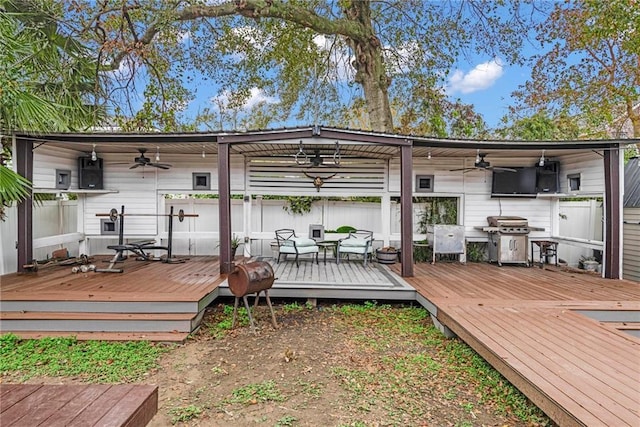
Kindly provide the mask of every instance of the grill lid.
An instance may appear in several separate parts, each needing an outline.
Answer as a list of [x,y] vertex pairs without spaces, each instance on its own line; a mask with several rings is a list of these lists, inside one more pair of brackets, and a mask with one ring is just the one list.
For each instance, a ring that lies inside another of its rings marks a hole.
[[526,218],[515,216],[487,216],[488,225],[492,227],[528,227],[528,221]]

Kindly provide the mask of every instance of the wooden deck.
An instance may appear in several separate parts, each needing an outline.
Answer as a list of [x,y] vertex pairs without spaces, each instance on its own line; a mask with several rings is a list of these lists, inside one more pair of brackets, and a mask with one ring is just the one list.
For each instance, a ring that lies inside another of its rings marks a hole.
[[634,326],[640,324],[640,284],[628,281],[606,280],[594,275],[549,268],[501,267],[485,264],[436,263],[415,265],[415,277],[406,279],[418,292],[418,299],[428,308],[440,323],[464,340],[561,426],[640,426],[640,339],[630,333]]
[[[275,280],[272,289],[268,292],[272,297],[291,298],[317,298],[371,300],[375,299],[411,301],[415,299],[415,289],[410,286],[396,274],[392,273],[388,267],[374,262],[364,266],[363,262],[354,260],[342,262],[338,265],[334,259],[327,259],[326,265],[321,259],[318,264],[304,259],[297,268],[293,260],[277,262],[270,257],[262,260],[270,262],[273,267]],[[225,282],[220,285],[219,295],[224,296],[232,296]]]
[[[217,257],[193,257],[180,264],[167,264],[159,262],[137,261],[131,257],[116,267],[124,269],[124,273],[71,273],[71,267],[53,267],[33,273],[0,277],[0,331],[11,332],[25,338],[40,338],[46,336],[74,336],[82,340],[88,339],[182,341],[199,325],[206,307],[219,296],[232,296],[224,277],[219,275],[219,263]],[[270,258],[264,258],[274,266],[275,282],[270,293],[272,297],[295,298],[313,298],[415,300],[415,290],[385,266],[370,262],[366,267],[361,261],[344,262],[337,266],[334,260],[317,264],[302,260],[298,269],[293,261],[277,263]],[[93,260],[99,267],[108,257]]]
[[[640,338],[633,335],[640,330],[640,283],[603,279],[596,275],[567,271],[552,267],[545,268],[449,262],[415,265],[415,278],[399,278],[400,265],[363,264],[357,260],[339,264],[327,259],[327,264],[302,261],[298,269],[292,261],[277,263],[272,261],[276,279],[270,293],[271,297],[417,301],[430,311],[436,324],[462,338],[561,426],[640,426]],[[82,339],[104,339],[102,331],[129,319],[142,330],[111,332],[112,339],[183,339],[191,328],[196,327],[204,308],[219,296],[231,295],[214,257],[195,257],[182,264],[166,264],[126,260],[123,274],[92,273],[71,275],[69,268],[45,270],[33,275],[0,277],[1,331],[17,331],[6,326],[18,324],[17,334],[25,337],[72,334]],[[65,326],[65,331],[46,331],[52,325]],[[74,330],[76,322],[92,326]],[[186,328],[187,332],[175,332],[174,325]],[[163,332],[155,330],[163,323]]]
[[158,408],[158,387],[149,385],[106,385],[102,384],[86,385],[26,385],[0,384],[0,425],[4,427],[14,426],[37,427],[75,426],[80,427],[98,426],[127,427],[143,427],[153,418]]
[[[73,335],[81,339],[93,339],[182,341],[198,326],[205,309],[217,296],[217,286],[226,279],[219,275],[219,264],[215,257],[195,257],[178,264],[144,261],[137,261],[131,257],[117,267],[125,269],[123,273],[72,273],[70,266],[42,269],[36,273],[7,275],[0,278],[0,329],[4,332],[10,331],[27,338]],[[100,267],[104,259],[95,259],[94,263]]]

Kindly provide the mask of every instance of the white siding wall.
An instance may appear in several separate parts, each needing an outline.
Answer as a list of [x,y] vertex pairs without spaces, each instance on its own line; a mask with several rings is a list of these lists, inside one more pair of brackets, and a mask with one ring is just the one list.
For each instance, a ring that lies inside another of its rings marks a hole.
[[[135,156],[131,154],[98,154],[104,161],[104,187],[117,192],[79,193],[79,207],[84,213],[78,220],[79,232],[87,235],[89,243],[87,249],[89,254],[111,253],[104,248],[116,239],[100,236],[100,218],[95,215],[125,205],[126,213],[153,214],[168,212],[171,205],[188,213],[199,213],[199,218],[188,218],[182,223],[174,220],[174,254],[209,254],[218,252],[218,200],[163,200],[165,193],[194,193],[192,179],[192,172],[209,172],[212,180],[210,194],[217,194],[217,159],[215,155],[170,155],[161,153],[161,162],[172,163],[171,170],[161,170],[149,167],[129,169]],[[558,198],[551,196],[534,198],[491,198],[491,171],[473,171],[466,173],[450,170],[473,166],[474,158],[413,158],[414,175],[434,175],[434,193],[414,193],[414,196],[459,197],[460,203],[461,223],[465,225],[467,236],[484,238],[486,234],[474,228],[487,225],[486,216],[510,215],[527,217],[531,226],[545,228],[545,232],[532,232],[531,237],[561,236],[562,230],[553,229],[558,226]],[[280,202],[262,200],[262,210],[253,201],[250,218],[245,227],[245,206],[241,200],[232,200],[232,230],[239,235],[247,228],[255,239],[272,240],[273,229],[291,227],[305,236],[309,224],[324,224],[328,230],[344,225],[373,230],[378,234],[387,229],[395,236],[399,235],[399,208],[395,202],[390,203],[389,226],[381,223],[384,216],[378,203],[351,205],[340,202],[315,203],[310,214],[293,216],[284,211]],[[55,169],[71,169],[71,190],[78,187],[77,158],[87,153],[51,148],[45,145],[36,148],[34,155],[34,186],[38,188],[55,189]],[[603,191],[603,161],[596,153],[560,157],[561,192],[567,192],[567,174],[581,173],[581,194],[601,195]],[[167,218],[153,216],[125,217],[125,236],[135,238],[162,238],[166,244]],[[385,184],[385,189],[369,192],[382,197],[400,195],[400,159],[389,161],[389,173],[377,166],[369,169]],[[244,194],[250,187],[244,157],[233,155],[231,159],[231,185],[233,194]],[[2,224],[3,272],[15,271],[15,233],[5,232],[11,220]],[[496,158],[489,158],[493,166],[530,166],[536,159]],[[295,190],[279,189],[275,193],[318,195],[310,180],[304,180]],[[321,192],[321,196],[355,195],[348,185],[332,188],[329,180]],[[37,229],[38,235],[47,235],[52,224]],[[421,208],[417,206],[414,210],[414,230]],[[356,195],[368,193],[358,191]],[[156,153],[148,154],[151,159]],[[8,229],[15,230],[14,224]]]
[[624,235],[623,256],[623,276],[625,279],[639,281],[640,283],[640,208],[624,208],[624,220],[623,231]]
[[[557,199],[547,197],[541,198],[491,198],[491,191],[492,171],[475,170],[467,172],[450,170],[473,166],[475,158],[448,158],[438,159],[414,158],[413,163],[414,175],[434,175],[434,193],[414,193],[414,196],[433,197],[461,197],[461,204],[460,208],[463,215],[461,221],[465,228],[467,237],[486,238],[486,233],[475,228],[487,226],[487,217],[500,215],[509,216],[521,216],[527,218],[530,226],[544,228],[545,231],[536,231],[531,233],[530,237],[547,237],[552,235],[552,225],[551,214]],[[534,159],[501,158],[497,159],[491,158],[492,166],[531,166]],[[391,174],[390,192],[399,192],[399,181],[400,165],[399,160],[394,160],[391,164]],[[414,209],[414,222],[420,210]],[[393,230],[399,230],[398,224]]]
[[34,149],[34,169],[32,181],[34,188],[56,189],[56,169],[71,170],[71,183],[70,188],[78,188],[78,157],[84,154],[74,151],[50,147],[42,145]]
[[[193,187],[193,181],[192,177],[194,172],[201,173],[210,173],[211,180],[210,191],[217,194],[218,187],[217,164],[217,156],[213,155],[208,155],[204,158],[200,155],[194,156],[178,155],[172,154],[170,159],[166,161],[172,165],[171,169],[162,171],[159,175],[158,180],[158,190],[168,192],[174,191],[177,192],[192,191]],[[237,155],[231,155],[231,176],[230,180],[232,193],[243,193],[245,188],[244,157]],[[162,155],[161,156],[161,162],[165,162]],[[201,191],[203,194],[207,191]]]
[[[594,154],[581,154],[579,155],[565,156],[560,159],[560,192],[573,195],[588,194],[603,194],[604,190],[604,163],[601,157]],[[569,190],[567,176],[574,174],[580,174],[581,185],[579,191],[575,192]]]

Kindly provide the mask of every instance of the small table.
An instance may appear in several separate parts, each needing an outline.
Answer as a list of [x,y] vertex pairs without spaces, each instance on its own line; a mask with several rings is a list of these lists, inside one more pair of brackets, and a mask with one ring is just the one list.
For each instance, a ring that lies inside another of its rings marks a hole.
[[321,242],[316,242],[317,246],[323,250],[323,261],[326,266],[326,253],[329,248],[331,248],[335,250],[337,247],[337,241],[323,241]]
[[532,265],[534,262],[534,245],[538,246],[539,250],[539,260],[541,269],[545,263],[549,263],[549,258],[554,258],[555,263],[556,267],[558,265],[557,248],[558,242],[547,240],[531,240],[531,257]]

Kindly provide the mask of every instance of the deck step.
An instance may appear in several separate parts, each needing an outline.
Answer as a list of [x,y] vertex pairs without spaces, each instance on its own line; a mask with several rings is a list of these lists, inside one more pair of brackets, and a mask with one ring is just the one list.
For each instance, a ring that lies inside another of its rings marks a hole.
[[606,322],[606,324],[620,330],[640,330],[640,322]]
[[128,332],[141,333],[162,332],[160,333],[175,332],[188,333],[194,331],[202,317],[202,313],[98,313],[76,312],[49,312],[9,311],[0,313],[0,329],[4,332],[35,331],[44,332],[52,331],[65,332],[105,332],[124,333]]
[[[131,332],[80,332],[58,331],[19,331],[11,333],[23,339],[35,339],[65,337],[74,337],[78,340],[83,341],[95,340],[98,341],[142,341],[165,342],[184,342],[188,337],[190,333],[180,332],[141,332],[137,333]],[[3,330],[3,334],[9,332]]]

